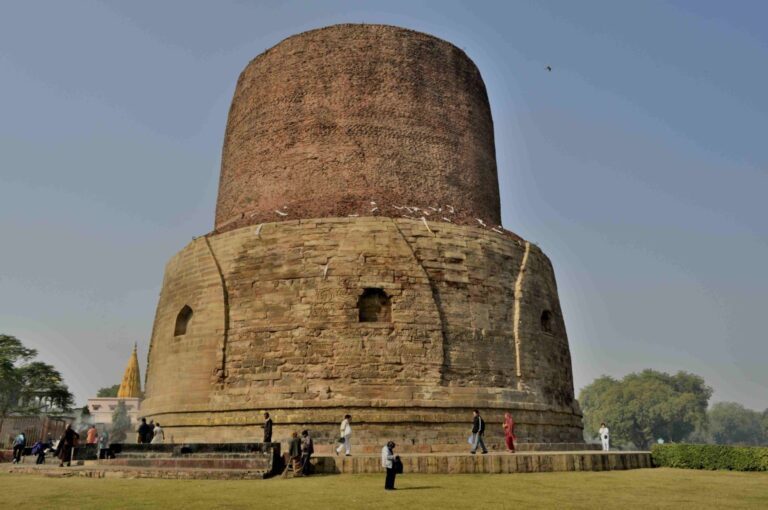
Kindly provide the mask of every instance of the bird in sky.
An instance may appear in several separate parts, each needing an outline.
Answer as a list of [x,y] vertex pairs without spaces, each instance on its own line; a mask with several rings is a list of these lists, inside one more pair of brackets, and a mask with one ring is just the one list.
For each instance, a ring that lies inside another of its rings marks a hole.
[[552,67],[548,65],[547,64],[546,68],[548,72],[551,72],[552,71]]

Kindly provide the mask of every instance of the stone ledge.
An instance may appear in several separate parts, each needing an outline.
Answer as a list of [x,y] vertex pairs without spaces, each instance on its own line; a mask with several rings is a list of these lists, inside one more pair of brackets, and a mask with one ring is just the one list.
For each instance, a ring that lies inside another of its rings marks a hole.
[[[650,452],[582,452],[523,452],[512,454],[507,453],[471,454],[400,454],[404,467],[404,473],[435,474],[457,474],[476,473],[499,474],[570,471],[602,471],[636,469],[653,467]],[[380,455],[353,456],[349,457],[324,456],[315,458],[316,472],[330,474],[383,473]]]

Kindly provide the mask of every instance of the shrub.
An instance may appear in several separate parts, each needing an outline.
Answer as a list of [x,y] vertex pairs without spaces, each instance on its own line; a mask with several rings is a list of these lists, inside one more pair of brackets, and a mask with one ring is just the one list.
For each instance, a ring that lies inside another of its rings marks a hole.
[[655,466],[695,469],[748,471],[768,471],[768,447],[749,447],[718,445],[675,444],[653,445],[652,450],[652,456]]

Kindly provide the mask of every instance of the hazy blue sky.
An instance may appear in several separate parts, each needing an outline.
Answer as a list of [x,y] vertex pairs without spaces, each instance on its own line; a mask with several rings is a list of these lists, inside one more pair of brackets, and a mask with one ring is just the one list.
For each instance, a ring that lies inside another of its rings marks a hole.
[[193,238],[212,229],[221,147],[228,108],[238,75],[250,59],[291,34],[339,22],[388,23],[428,32],[462,47],[480,68],[488,89],[495,125],[504,225],[541,246],[554,262],[569,336],[577,389],[603,373],[618,376],[643,368],[700,373],[715,390],[714,401],[735,400],[757,409],[768,408],[768,334],[768,205],[768,3],[739,1],[409,2],[4,2],[0,8],[0,332],[16,335],[61,369],[81,404],[100,387],[119,382],[134,341],[145,359],[165,262]]

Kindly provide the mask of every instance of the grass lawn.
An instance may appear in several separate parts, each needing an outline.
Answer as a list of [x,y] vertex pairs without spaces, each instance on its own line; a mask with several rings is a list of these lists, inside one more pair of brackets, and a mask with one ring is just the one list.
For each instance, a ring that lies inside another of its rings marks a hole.
[[768,508],[768,473],[751,473],[700,471],[661,468],[608,472],[580,472],[492,475],[426,475],[406,474],[398,477],[396,492],[383,491],[383,476],[372,475],[317,476],[304,479],[277,479],[250,481],[189,481],[183,480],[58,478],[0,473],[0,499],[3,508],[67,508],[72,509],[151,508],[155,509],[274,508],[282,510],[327,508],[346,509],[461,508],[465,510],[480,508],[583,508],[592,510],[600,508],[718,508]]

